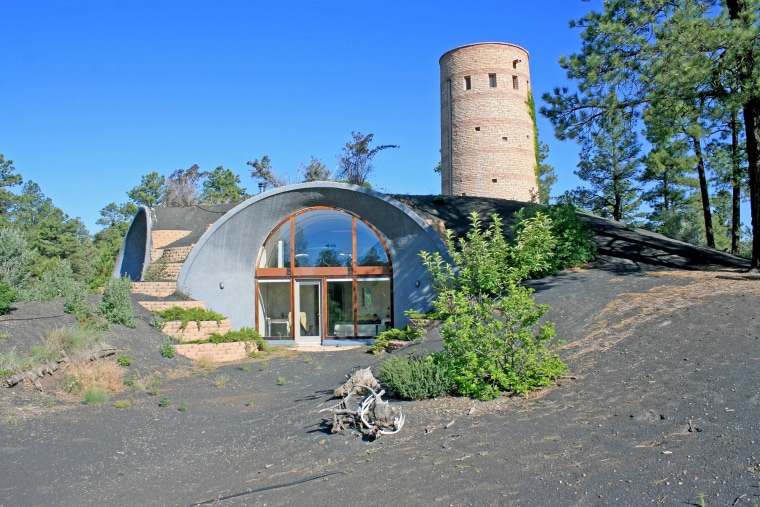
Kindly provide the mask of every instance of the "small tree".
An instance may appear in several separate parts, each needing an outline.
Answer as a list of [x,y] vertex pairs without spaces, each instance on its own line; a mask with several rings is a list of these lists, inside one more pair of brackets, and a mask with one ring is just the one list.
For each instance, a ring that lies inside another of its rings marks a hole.
[[218,166],[215,170],[211,172],[203,183],[203,191],[200,197],[201,202],[222,203],[226,203],[238,201],[245,197],[245,190],[239,186],[240,182],[240,177],[234,173],[230,169],[226,169],[222,166]]
[[438,295],[433,307],[445,318],[441,331],[445,349],[435,358],[446,365],[458,392],[463,395],[489,400],[504,392],[524,393],[545,385],[566,371],[566,366],[552,350],[554,324],[540,322],[548,310],[548,305],[536,305],[531,295],[531,290],[520,285],[520,281],[532,271],[545,269],[552,250],[551,220],[545,215],[539,214],[529,219],[513,244],[509,244],[502,234],[502,220],[494,214],[490,226],[484,231],[478,213],[472,213],[470,232],[456,243],[450,232],[445,240],[454,264],[448,262],[438,253],[421,252],[421,256]]
[[303,182],[326,181],[330,180],[331,176],[331,172],[322,161],[312,156],[309,164],[301,167],[300,171],[303,178]]
[[392,148],[399,148],[399,145],[381,145],[370,149],[369,146],[373,139],[373,134],[364,135],[359,132],[352,132],[353,142],[349,142],[342,148],[342,153],[339,157],[339,166],[338,177],[350,183],[364,186],[367,182],[367,178],[374,168],[372,164],[374,157],[381,151]]
[[27,268],[34,258],[35,252],[29,247],[28,243],[21,232],[16,229],[10,228],[4,228],[0,230],[0,284],[4,284],[13,289],[17,290],[25,285],[29,275]]
[[102,300],[99,309],[99,313],[107,320],[111,323],[123,325],[132,328],[136,328],[131,301],[131,279],[127,276],[122,278],[115,278],[111,279],[104,289]]
[[248,161],[247,164],[253,168],[251,171],[251,177],[259,180],[267,186],[278,187],[287,185],[289,181],[287,177],[274,172],[271,166],[271,161],[268,155],[264,155],[261,160],[255,159],[252,161]]
[[197,204],[199,196],[198,191],[199,182],[208,175],[208,172],[200,171],[198,165],[196,164],[187,169],[178,169],[172,173],[166,183],[163,199],[165,207],[177,207],[192,206]]
[[140,184],[127,192],[128,197],[136,204],[151,207],[157,206],[161,201],[165,191],[166,178],[155,171],[142,176]]

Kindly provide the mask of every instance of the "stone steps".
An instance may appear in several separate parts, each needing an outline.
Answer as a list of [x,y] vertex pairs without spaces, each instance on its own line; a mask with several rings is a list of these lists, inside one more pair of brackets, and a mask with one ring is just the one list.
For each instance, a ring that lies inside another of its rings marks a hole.
[[148,296],[163,298],[172,295],[176,291],[177,287],[176,281],[152,281],[150,282],[133,282],[131,292],[134,294],[140,294]]

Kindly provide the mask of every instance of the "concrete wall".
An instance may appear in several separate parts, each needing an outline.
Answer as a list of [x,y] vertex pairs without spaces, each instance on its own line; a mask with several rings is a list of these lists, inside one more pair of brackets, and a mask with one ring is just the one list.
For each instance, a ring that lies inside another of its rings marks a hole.
[[300,210],[316,206],[328,206],[342,209],[360,216],[379,230],[389,249],[393,270],[394,310],[394,327],[406,325],[405,310],[428,311],[435,296],[418,255],[421,250],[446,252],[444,245],[434,231],[415,213],[391,197],[359,186],[330,182],[318,182],[286,186],[262,193],[238,205],[221,218],[202,236],[185,262],[178,279],[178,291],[194,299],[203,300],[208,308],[228,316],[236,329],[255,325],[255,267],[260,250],[268,235],[283,219]]
[[150,238],[151,226],[150,209],[142,205],[135,216],[125,237],[114,267],[113,276],[119,278],[127,275],[134,281],[140,281],[145,270],[150,263],[150,257],[151,245]]
[[441,113],[441,176],[442,194],[493,197],[530,202],[538,192],[533,124],[527,103],[530,88],[529,55],[526,50],[516,45],[504,43],[479,43],[454,49],[444,54],[440,59]]

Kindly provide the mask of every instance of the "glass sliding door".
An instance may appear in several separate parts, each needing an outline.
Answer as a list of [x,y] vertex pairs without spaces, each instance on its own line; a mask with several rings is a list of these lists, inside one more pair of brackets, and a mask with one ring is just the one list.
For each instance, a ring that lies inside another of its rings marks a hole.
[[354,325],[354,309],[353,282],[350,280],[327,280],[327,310],[328,314],[327,325],[327,336],[339,337],[354,336],[355,332]]
[[389,278],[363,279],[359,278],[357,282],[357,331],[356,336],[373,337],[384,331],[390,325],[391,297],[391,284]]
[[321,304],[321,280],[295,280],[296,296],[295,298],[296,306],[294,317],[292,323],[294,329],[296,342],[300,344],[317,345],[321,345],[321,321],[322,317]]
[[258,332],[265,337],[277,339],[293,339],[293,332],[291,322],[289,318],[292,312],[291,307],[291,280],[259,280],[258,285],[258,310],[259,314],[258,323]]

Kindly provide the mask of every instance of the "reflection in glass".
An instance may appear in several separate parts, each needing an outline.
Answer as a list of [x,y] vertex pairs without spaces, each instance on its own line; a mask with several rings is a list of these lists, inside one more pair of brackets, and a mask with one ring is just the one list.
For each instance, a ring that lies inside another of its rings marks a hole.
[[357,280],[357,287],[358,293],[361,297],[357,300],[358,309],[357,336],[376,336],[387,328],[385,327],[390,324],[390,310],[391,302],[390,279],[384,278],[383,279]]
[[389,264],[386,252],[383,246],[375,232],[371,228],[361,221],[357,220],[356,231],[357,265],[362,266],[388,266]]
[[264,247],[260,260],[259,267],[270,268],[285,268],[290,267],[290,221],[286,221],[271,235]]
[[350,267],[352,263],[352,219],[351,215],[335,210],[316,210],[295,216],[295,254],[297,267],[337,267],[341,266]]
[[292,327],[289,318],[291,314],[291,285],[290,281],[260,281],[258,285],[259,289],[259,333],[263,336],[285,339],[292,337]]
[[339,281],[327,280],[327,295],[328,325],[327,334],[333,336],[354,336],[353,296],[352,280],[339,280]]

